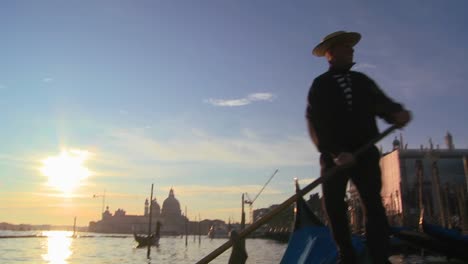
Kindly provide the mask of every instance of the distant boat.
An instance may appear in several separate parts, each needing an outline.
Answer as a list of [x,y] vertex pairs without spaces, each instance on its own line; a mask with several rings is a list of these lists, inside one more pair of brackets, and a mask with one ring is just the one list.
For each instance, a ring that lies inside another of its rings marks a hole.
[[153,246],[159,246],[160,236],[160,231],[161,223],[158,221],[156,224],[156,231],[152,234],[150,236],[144,235],[139,235],[134,232],[134,238],[135,240],[138,244],[137,248],[143,247],[147,247],[148,245]]
[[229,233],[228,230],[224,229],[220,227],[216,227],[215,225],[212,225],[209,230],[207,235],[210,239],[217,238],[227,238],[229,237]]

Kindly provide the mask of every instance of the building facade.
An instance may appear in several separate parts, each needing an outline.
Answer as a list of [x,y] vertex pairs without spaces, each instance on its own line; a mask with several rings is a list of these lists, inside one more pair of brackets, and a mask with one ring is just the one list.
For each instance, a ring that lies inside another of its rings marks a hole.
[[[392,151],[383,155],[380,162],[382,173],[382,189],[381,194],[390,224],[417,227],[422,214],[431,222],[449,228],[460,228],[464,233],[468,233],[468,149],[455,149],[451,135],[447,132],[446,139],[446,148],[442,149],[438,147],[434,148],[431,139],[427,148],[422,146],[418,149],[410,149],[401,147],[401,140],[395,139]],[[351,184],[349,191],[349,196],[351,224],[355,232],[363,229],[363,211],[359,206],[359,196]]]
[[96,222],[93,221],[89,223],[89,232],[110,233],[144,233],[148,232],[149,221],[151,216],[151,220],[154,224],[151,230],[154,230],[157,221],[162,223],[161,234],[166,235],[178,235],[184,233],[187,219],[182,213],[180,209],[180,203],[175,197],[174,191],[171,187],[168,197],[164,200],[162,209],[156,200],[157,199],[153,199],[151,208],[147,198],[144,204],[144,211],[143,215],[127,215],[123,209],[117,209],[114,214],[111,214],[108,206],[102,215],[102,219]]

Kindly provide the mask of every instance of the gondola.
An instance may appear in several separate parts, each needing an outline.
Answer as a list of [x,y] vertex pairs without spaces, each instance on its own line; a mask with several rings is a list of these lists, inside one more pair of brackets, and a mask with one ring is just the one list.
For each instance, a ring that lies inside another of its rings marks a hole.
[[[330,229],[323,224],[313,213],[303,198],[304,197],[297,197],[295,214],[294,229],[290,237],[287,248],[280,263],[282,264],[293,263],[317,263],[326,264],[337,263],[338,254]],[[352,241],[359,263],[370,263],[369,254],[368,256],[363,237],[353,236]],[[296,183],[296,191],[299,189]]]
[[392,235],[406,243],[410,246],[414,248],[427,250],[438,255],[446,256],[449,260],[453,258],[468,262],[468,236],[464,235],[458,230],[445,228],[439,225],[433,224],[428,221],[424,214],[424,209],[422,209],[420,215],[420,230],[416,230],[408,227],[391,227]]
[[[445,228],[445,227],[430,222],[430,217],[426,214],[423,200],[420,200],[420,208],[419,229],[418,231],[414,230],[397,230],[393,235],[397,237],[421,248],[427,249],[438,254],[446,256],[449,259],[453,258],[462,260],[468,262],[468,235],[463,235],[461,230]],[[421,199],[423,194],[422,185],[419,185],[419,191]]]
[[134,232],[134,238],[137,243],[138,243],[137,247],[140,248],[140,247],[155,246],[159,246],[160,234],[160,229],[161,223],[158,221],[156,224],[156,231],[149,236],[145,235],[139,235]]
[[445,252],[442,252],[449,258],[455,258],[463,260],[468,262],[468,235],[463,235],[460,230],[444,228],[442,226],[429,223],[427,220],[423,219],[422,224],[422,228],[423,232],[432,238],[440,242],[445,245]]
[[137,243],[138,243],[137,247],[145,247],[149,245],[154,246],[158,246],[159,244],[159,237],[154,234],[150,235],[149,237],[145,235],[139,235],[135,233],[134,234],[134,238]]
[[468,261],[468,240],[465,240],[467,236],[457,235],[453,234],[452,230],[446,229],[437,225],[423,223],[423,231],[418,231],[410,228],[400,227],[392,227],[391,230],[393,236],[399,239],[409,246],[418,250],[423,249],[427,250],[433,254],[445,256],[449,259],[453,258],[465,261]]
[[445,255],[448,250],[448,245],[434,238],[423,232],[407,227],[393,226],[389,229],[391,230],[391,234],[394,238],[399,239],[401,243],[418,252],[422,249],[428,250],[430,252],[437,253],[435,254]]

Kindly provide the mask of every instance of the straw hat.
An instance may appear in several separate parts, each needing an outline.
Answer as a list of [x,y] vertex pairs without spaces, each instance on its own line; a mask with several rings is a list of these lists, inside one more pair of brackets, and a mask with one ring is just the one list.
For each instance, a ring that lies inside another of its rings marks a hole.
[[357,44],[361,38],[361,37],[360,33],[354,32],[338,31],[328,35],[313,49],[312,54],[318,57],[320,57],[324,56],[327,50],[333,45],[337,43],[344,42],[350,43],[353,46]]

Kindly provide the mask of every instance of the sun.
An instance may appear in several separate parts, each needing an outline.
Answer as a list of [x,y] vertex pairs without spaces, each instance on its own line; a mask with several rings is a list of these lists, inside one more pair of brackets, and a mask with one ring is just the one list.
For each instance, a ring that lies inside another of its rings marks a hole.
[[79,187],[83,180],[90,176],[91,174],[90,170],[84,166],[84,162],[89,158],[90,154],[88,151],[78,150],[62,150],[58,156],[51,156],[41,161],[42,165],[40,170],[43,175],[48,177],[48,185],[62,192],[67,195],[71,194]]

